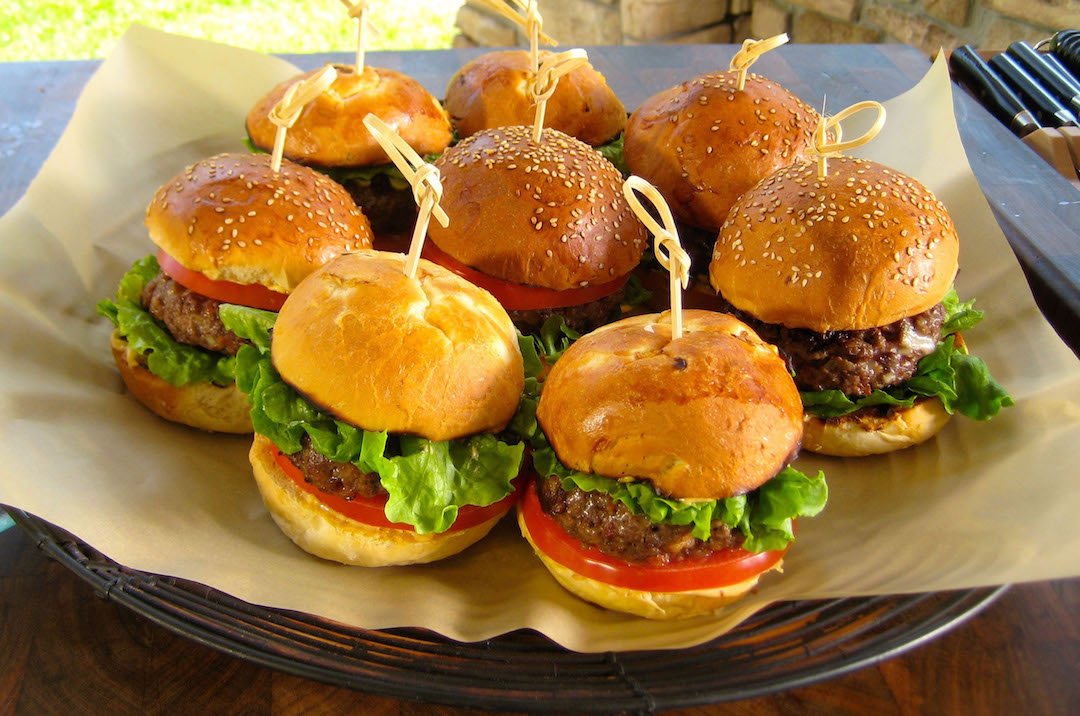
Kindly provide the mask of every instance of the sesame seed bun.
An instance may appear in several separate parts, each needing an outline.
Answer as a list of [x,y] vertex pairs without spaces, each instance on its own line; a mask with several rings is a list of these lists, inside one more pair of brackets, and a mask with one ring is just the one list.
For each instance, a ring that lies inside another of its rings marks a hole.
[[[519,507],[518,522],[521,532],[543,564],[562,586],[576,596],[605,608],[657,620],[687,618],[708,614],[741,598],[757,585],[761,573],[741,582],[716,588],[675,592],[662,592],[638,590],[609,584],[583,575],[554,560],[537,547]],[[767,569],[782,571],[782,560]]]
[[808,105],[776,83],[755,74],[747,75],[744,91],[737,90],[737,72],[729,71],[700,76],[648,98],[631,116],[626,128],[624,143],[625,160],[632,173],[647,179],[663,194],[676,218],[690,225],[716,232],[738,197],[776,169],[810,157],[812,134],[819,115]]
[[271,453],[272,443],[262,435],[256,434],[248,455],[262,499],[272,518],[285,535],[305,551],[319,557],[349,565],[371,567],[427,563],[454,555],[483,538],[506,512],[498,513],[488,520],[469,528],[435,534],[419,534],[412,530],[373,526],[350,518],[328,507],[314,496],[298,487],[276,463]]
[[[459,137],[467,137],[483,129],[513,125],[532,125],[536,107],[528,90],[528,79],[531,71],[528,51],[520,49],[487,52],[463,65],[451,79],[446,91],[444,103]],[[626,125],[626,110],[601,73],[587,63],[562,77],[546,105],[544,126],[559,130],[588,144],[598,146],[618,137]],[[540,62],[552,53],[540,51]]]
[[133,396],[161,418],[207,431],[240,434],[251,434],[250,405],[245,394],[238,389],[235,383],[225,386],[217,386],[210,383],[194,383],[183,386],[174,386],[151,372],[140,363],[139,357],[124,337],[114,330],[110,339],[112,354],[124,383]]
[[147,208],[145,220],[151,240],[185,267],[213,279],[243,284],[259,284],[280,293],[288,293],[312,270],[340,253],[371,247],[371,232],[367,219],[342,187],[318,172],[285,160],[277,174],[273,172],[269,154],[222,154],[194,163],[161,186]]
[[[295,124],[288,130],[284,151],[285,156],[298,162],[326,167],[346,167],[390,164],[390,159],[361,121],[369,113],[374,113],[393,128],[419,155],[441,153],[453,138],[449,118],[438,101],[419,82],[398,71],[366,65],[359,75],[351,65],[335,65],[337,77],[329,89],[303,108]],[[246,119],[247,132],[255,145],[268,151],[273,148],[277,127],[268,118],[270,112],[283,97],[289,87],[318,73],[318,69],[284,81],[276,86],[252,107]]]
[[636,268],[647,245],[646,229],[633,213],[622,192],[622,176],[614,166],[588,145],[559,131],[545,128],[539,145],[532,140],[532,127],[510,126],[480,131],[447,150],[436,163],[442,174],[443,206],[451,222],[445,228],[432,221],[428,236],[444,253],[486,274],[511,282],[560,290],[610,282]]
[[788,463],[800,444],[803,414],[799,393],[775,347],[761,341],[751,329],[730,315],[698,310],[683,311],[683,337],[672,341],[669,314],[634,316],[603,327],[577,340],[556,363],[546,379],[536,417],[561,462],[574,470],[614,478],[631,477],[650,480],[660,493],[682,499],[721,499],[745,493],[768,481]]
[[957,273],[959,240],[944,205],[919,181],[870,160],[842,157],[828,160],[828,175],[820,180],[815,162],[783,168],[739,198],[720,231],[709,269],[712,286],[731,304],[765,322],[820,332],[874,328],[926,311],[942,300]]
[[435,264],[421,259],[415,279],[405,276],[403,255],[372,251],[343,255],[310,275],[285,301],[274,328],[271,358],[282,379],[316,405],[340,419],[365,430],[409,433],[439,442],[504,428],[517,409],[524,382],[523,365],[514,327],[502,306],[488,293]]

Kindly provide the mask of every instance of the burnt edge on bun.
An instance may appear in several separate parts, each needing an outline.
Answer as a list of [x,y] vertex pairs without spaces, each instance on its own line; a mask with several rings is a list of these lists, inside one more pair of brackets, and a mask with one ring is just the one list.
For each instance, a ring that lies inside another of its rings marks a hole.
[[557,130],[544,128],[540,144],[533,141],[531,127],[513,126],[480,131],[447,150],[437,161],[444,191],[442,205],[450,219],[448,228],[432,223],[428,234],[439,249],[467,266],[504,281],[558,290],[605,284],[628,274],[638,265],[647,245],[646,231],[622,195],[622,174],[590,146]]
[[[459,137],[464,138],[482,130],[495,127],[532,124],[536,106],[528,90],[528,78],[531,72],[528,51],[521,49],[490,51],[471,60],[461,67],[449,81],[443,102]],[[601,74],[590,63],[575,69],[561,79],[546,106],[545,127],[556,129],[593,146],[602,145],[618,137],[626,126],[627,116],[625,108]],[[552,53],[543,49],[540,53],[541,62]]]
[[719,229],[738,197],[780,167],[812,158],[813,132],[819,117],[816,111],[780,85],[756,74],[748,74],[744,90],[737,90],[737,72],[733,70],[699,76],[652,96],[633,112],[625,129],[624,159],[631,172],[651,182],[664,195],[675,217],[684,223],[714,232]]

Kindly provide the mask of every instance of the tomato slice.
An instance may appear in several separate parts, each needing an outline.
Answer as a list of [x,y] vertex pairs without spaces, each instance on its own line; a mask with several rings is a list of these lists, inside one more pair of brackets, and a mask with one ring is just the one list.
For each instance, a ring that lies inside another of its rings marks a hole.
[[494,277],[464,264],[443,251],[431,241],[426,241],[423,248],[423,256],[489,292],[508,310],[533,310],[547,308],[561,308],[586,304],[612,295],[626,283],[628,276],[623,276],[606,283],[562,290],[519,284]]
[[520,505],[522,517],[535,544],[546,556],[565,567],[586,577],[619,587],[643,591],[662,592],[676,592],[716,588],[743,582],[770,569],[782,559],[787,549],[754,554],[741,548],[725,549],[703,558],[679,561],[662,566],[634,564],[605,554],[594,547],[585,545],[562,529],[557,522],[543,511],[535,487],[530,483]]
[[192,291],[219,301],[272,311],[279,311],[288,295],[274,291],[260,284],[242,284],[226,281],[211,279],[199,272],[186,268],[175,259],[160,249],[157,253],[157,260],[163,272],[178,283]]
[[[297,468],[282,451],[272,444],[267,448],[282,471],[300,488],[315,497],[331,509],[351,519],[376,527],[409,530],[415,530],[411,525],[389,521],[385,514],[385,506],[388,499],[387,495],[371,498],[358,496],[348,500],[336,495],[325,493],[304,479],[302,471]],[[515,481],[515,490],[499,501],[487,506],[466,505],[459,507],[457,519],[446,532],[465,530],[480,524],[508,511],[519,498],[526,480],[519,476]]]

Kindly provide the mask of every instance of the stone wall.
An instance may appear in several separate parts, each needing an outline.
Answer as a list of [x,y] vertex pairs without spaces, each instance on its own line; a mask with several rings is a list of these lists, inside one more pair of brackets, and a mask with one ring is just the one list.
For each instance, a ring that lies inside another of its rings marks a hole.
[[[1080,0],[539,0],[545,29],[561,46],[660,43],[729,43],[787,32],[795,43],[855,43],[900,42],[918,47],[930,57],[941,47],[949,49],[964,43],[987,49],[1002,49],[1015,40],[1037,41],[1060,29],[1080,28]],[[456,21],[460,32],[454,43],[460,46],[503,46],[528,44],[524,34],[510,23],[467,1],[460,10]]]

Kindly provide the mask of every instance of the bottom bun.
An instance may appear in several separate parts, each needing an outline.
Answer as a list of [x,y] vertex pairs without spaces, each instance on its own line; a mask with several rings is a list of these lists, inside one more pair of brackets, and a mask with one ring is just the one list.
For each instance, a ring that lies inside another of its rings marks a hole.
[[[523,535],[546,568],[563,587],[580,598],[608,609],[656,620],[667,620],[707,615],[743,597],[759,582],[760,574],[738,583],[710,589],[675,592],[649,592],[616,586],[587,577],[555,561],[538,549],[529,532],[520,507],[518,513],[518,523]],[[782,571],[782,559],[768,570]]]
[[248,434],[253,432],[250,416],[250,405],[246,395],[234,385],[218,386],[205,382],[176,387],[157,376],[139,363],[137,354],[118,332],[114,330],[110,340],[112,353],[121,375],[129,391],[150,410],[165,419],[207,431],[241,434]]
[[256,434],[249,455],[256,481],[264,503],[278,527],[301,549],[316,556],[349,565],[372,567],[402,565],[433,562],[456,554],[483,538],[506,512],[500,513],[487,521],[466,529],[435,534],[419,534],[411,530],[373,526],[352,519],[328,507],[314,496],[298,487],[281,469],[272,455],[272,443],[264,436]]
[[883,415],[872,409],[859,411],[843,416],[827,419],[809,415],[804,415],[803,449],[819,454],[844,457],[858,457],[889,453],[927,441],[941,430],[951,417],[938,398],[924,398],[918,400],[909,408],[895,408]]

